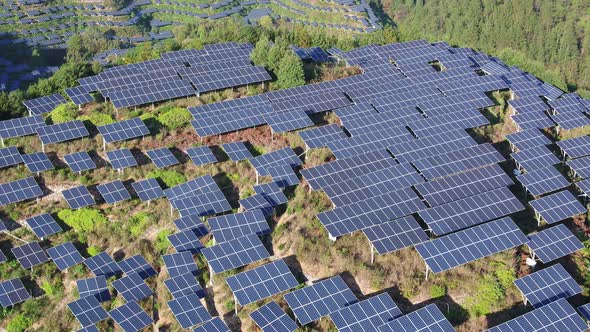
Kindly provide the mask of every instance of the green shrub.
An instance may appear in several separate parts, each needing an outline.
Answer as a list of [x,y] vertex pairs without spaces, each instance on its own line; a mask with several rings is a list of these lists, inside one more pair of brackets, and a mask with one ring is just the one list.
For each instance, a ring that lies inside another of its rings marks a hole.
[[169,230],[165,229],[166,230],[161,230],[156,236],[155,243],[155,247],[157,251],[162,253],[166,251],[170,245],[168,238],[169,235],[173,234],[173,232]]
[[151,219],[151,217],[148,213],[144,212],[140,212],[129,219],[128,226],[129,224],[129,232],[132,236],[136,238],[140,236],[147,228]]
[[89,246],[87,250],[88,255],[92,256],[96,256],[97,255],[101,252],[102,252],[102,248],[101,248],[97,246]]
[[178,108],[173,108],[166,111],[160,114],[157,118],[160,123],[170,130],[175,130],[186,126],[191,122],[192,116],[188,110],[189,109],[182,108],[176,107]]
[[50,112],[49,117],[53,123],[61,123],[70,121],[75,120],[78,114],[78,111],[75,105],[71,103],[68,103],[57,106],[54,110]]
[[106,113],[93,112],[88,115],[81,116],[80,115],[79,120],[86,121],[90,122],[91,125],[96,127],[114,123],[115,121],[111,115]]
[[160,180],[165,186],[169,188],[183,183],[187,181],[186,177],[182,174],[178,172],[174,171],[157,169],[147,174],[147,178],[155,178]]
[[430,292],[432,298],[436,298],[445,296],[447,294],[447,290],[446,286],[442,285],[433,285]]
[[100,226],[106,225],[108,222],[102,213],[98,210],[90,208],[84,208],[77,210],[71,210],[65,209],[58,212],[58,218],[62,220],[66,224],[74,229],[75,231],[83,233],[93,231],[97,229]]
[[15,315],[13,319],[8,323],[7,327],[7,331],[10,332],[22,332],[26,330],[32,323],[31,319],[30,319],[23,314],[17,314],[19,315]]

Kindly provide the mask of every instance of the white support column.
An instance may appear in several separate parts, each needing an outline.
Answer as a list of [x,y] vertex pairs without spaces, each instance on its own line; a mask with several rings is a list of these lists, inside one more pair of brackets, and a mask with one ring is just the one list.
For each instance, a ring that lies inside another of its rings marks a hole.
[[425,276],[425,280],[428,280],[429,272],[429,267],[425,262],[426,267]]
[[370,246],[371,256],[371,264],[375,263],[374,262],[374,254],[375,248],[374,250],[374,246],[371,242]]

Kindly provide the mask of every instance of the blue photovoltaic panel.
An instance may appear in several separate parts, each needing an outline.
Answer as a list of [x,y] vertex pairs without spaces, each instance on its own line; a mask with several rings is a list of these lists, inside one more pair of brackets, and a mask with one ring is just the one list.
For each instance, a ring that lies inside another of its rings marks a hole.
[[42,116],[36,115],[37,116],[32,116],[12,119],[0,121],[0,138],[4,139],[24,136],[33,135],[37,133],[36,128],[42,127],[46,125],[44,121]]
[[82,186],[75,187],[68,189],[62,191],[62,194],[66,200],[71,209],[77,209],[95,204],[95,201],[86,186],[80,185]]
[[0,148],[0,168],[3,168],[16,165],[22,163],[23,161],[22,157],[17,147],[15,146],[8,146],[10,147]]
[[573,159],[581,157],[590,156],[590,136],[581,136],[579,137],[573,138],[557,142],[558,147],[561,149],[563,154],[569,158]]
[[204,175],[173,187],[164,190],[166,197],[171,201],[189,197],[197,195],[202,193],[211,192],[219,189],[213,178],[209,175]]
[[575,176],[579,177],[583,179],[590,178],[590,157],[582,157],[584,158],[580,158],[568,161],[566,163],[569,168],[575,172]]
[[76,331],[77,332],[100,332],[96,326],[94,325],[89,325],[91,326],[83,327],[83,328]]
[[506,135],[506,139],[514,146],[519,150],[523,150],[538,146],[549,145],[554,143],[538,129],[529,129]]
[[212,215],[225,212],[231,210],[231,207],[221,190],[216,187],[216,190],[195,195],[190,197],[172,200],[170,202],[173,207],[178,210],[181,216],[195,215],[204,216]]
[[54,169],[53,165],[47,156],[44,152],[38,152],[36,153],[26,154],[22,155],[22,159],[26,166],[30,172],[35,173]]
[[254,234],[250,234],[243,237],[202,249],[201,251],[208,263],[214,273],[219,273],[236,268],[270,257],[270,255],[262,243],[258,236]]
[[109,301],[111,298],[109,290],[105,276],[101,276],[85,279],[76,280],[78,291],[80,298],[91,296],[95,297],[99,302]]
[[54,262],[57,266],[60,271],[64,271],[71,267],[83,262],[85,260],[72,243],[68,241],[64,243],[48,249],[47,252],[49,256]]
[[221,145],[221,146],[225,152],[232,161],[239,161],[249,159],[253,157],[248,149],[243,142],[232,142],[226,143]]
[[107,151],[106,154],[108,159],[113,169],[117,170],[121,170],[125,168],[137,166],[138,164],[136,160],[130,150],[126,148],[117,150]]
[[96,164],[91,158],[88,152],[82,151],[84,152],[78,152],[70,154],[64,156],[64,158],[69,167],[75,172],[81,172],[87,170],[94,169],[96,168]]
[[117,263],[124,273],[128,275],[135,273],[139,275],[142,279],[146,279],[153,276],[157,274],[153,267],[151,266],[143,256],[139,255],[134,255],[123,260]]
[[244,208],[244,210],[254,210],[261,209],[266,217],[273,213],[273,206],[262,194],[256,194],[239,200],[238,202],[240,206]]
[[583,248],[584,246],[576,236],[563,224],[559,224],[559,225],[549,228],[529,236],[527,245],[534,254],[541,262],[546,263],[575,252]]
[[201,218],[197,215],[189,215],[174,220],[173,222],[180,232],[181,231],[188,230],[192,230],[199,238],[209,233],[208,229],[201,220]]
[[200,146],[198,147],[192,147],[187,149],[186,151],[188,155],[191,160],[195,165],[200,166],[208,164],[218,162],[215,156],[211,150],[209,146]]
[[369,151],[385,150],[389,146],[401,142],[413,141],[415,139],[405,126],[398,126],[375,130],[369,130],[365,133],[327,143],[327,145],[337,159],[349,158],[354,156],[363,154]]
[[22,282],[19,278],[14,278],[4,281],[0,282],[0,305],[4,308],[23,302],[32,297],[27,291]]
[[428,236],[421,227],[413,216],[408,216],[403,218],[392,220],[369,227],[362,230],[376,251],[380,254],[384,254],[405,248],[428,240]]
[[168,302],[168,305],[173,314],[182,328],[186,329],[209,320],[213,318],[212,317],[205,307],[201,303],[197,294],[192,293],[174,299]]
[[150,150],[146,152],[148,156],[156,166],[158,168],[162,168],[178,164],[180,162],[168,148],[161,148],[159,149]]
[[233,293],[238,303],[243,306],[266,298],[279,293],[286,291],[299,285],[299,283],[294,276],[287,265],[283,260],[278,260],[258,267],[226,278],[226,282]]
[[132,183],[131,185],[140,199],[140,200],[144,202],[153,200],[164,196],[164,192],[155,178],[147,179]]
[[290,147],[285,147],[285,148],[267,153],[250,159],[250,163],[255,167],[257,173],[261,176],[265,176],[269,175],[269,168],[280,165],[289,165],[293,168],[302,165],[302,161],[300,159]]
[[308,116],[305,111],[301,110],[294,110],[292,111],[278,112],[270,114],[265,117],[265,120],[271,128],[273,133],[281,133],[303,128],[310,127],[314,125],[313,121]]
[[252,210],[239,213],[229,214],[207,219],[216,243],[221,243],[247,235],[252,234],[263,235],[270,232],[270,228],[262,211],[260,210]]
[[524,277],[518,279],[514,281],[515,286],[520,290],[527,300],[535,309],[561,298],[568,298],[582,292],[581,288],[560,263],[552,266],[533,273]]
[[396,143],[386,148],[395,156],[399,162],[410,162],[431,157],[452,151],[460,150],[478,145],[469,135],[465,130],[452,130],[443,132],[439,134],[420,138],[403,142]]
[[337,311],[330,313],[330,317],[338,331],[347,332],[370,332],[377,331],[378,327],[402,315],[401,311],[397,306],[389,294],[385,293],[380,294],[356,303],[352,304]]
[[560,160],[545,146],[537,146],[518,152],[510,154],[515,161],[519,165],[523,168],[528,171],[532,171],[548,167],[560,163]]
[[104,199],[106,203],[110,204],[114,204],[124,200],[131,199],[131,196],[125,187],[122,181],[118,180],[114,180],[116,181],[101,184],[96,187],[99,192]]
[[451,323],[447,319],[438,308],[436,304],[429,304],[427,306],[391,321],[379,327],[379,332],[454,332],[455,330]]
[[590,303],[589,303],[578,307],[577,309],[585,320],[588,321],[590,320]]
[[527,238],[510,218],[504,218],[493,221],[416,245],[416,249],[433,273],[439,273],[464,264],[523,244],[527,242]]
[[189,229],[168,236],[168,239],[177,252],[188,251],[194,254],[198,254],[204,246],[199,240],[197,234],[193,231]]
[[538,214],[548,223],[555,223],[565,219],[571,217],[584,213],[586,213],[586,209],[569,190],[565,190],[546,196],[545,196],[529,202],[529,203]]
[[588,326],[571,305],[564,299],[560,299],[556,301],[496,326],[489,329],[488,332],[528,332],[555,331],[582,332],[587,330]]
[[590,119],[582,112],[575,111],[567,112],[558,112],[558,113],[554,115],[550,115],[551,119],[558,124],[558,126],[566,130],[574,129],[590,125]]
[[125,332],[137,332],[150,325],[154,322],[152,318],[141,308],[137,302],[129,302],[108,312],[110,316]]
[[65,92],[72,101],[75,104],[79,106],[89,103],[94,101],[94,99],[85,86],[78,86],[66,89],[65,88]]
[[165,285],[174,298],[181,297],[185,295],[192,294],[197,294],[201,298],[206,296],[204,289],[200,286],[198,281],[192,273],[187,272],[171,278],[164,281]]
[[37,128],[37,132],[43,144],[50,144],[62,142],[84,137],[89,136],[89,133],[87,129],[84,125],[82,121],[78,120],[74,120],[72,121],[49,125]]
[[41,247],[38,242],[30,242],[23,245],[16,247],[12,248],[11,251],[20,264],[24,269],[28,269],[46,262],[50,259]]
[[287,203],[288,199],[279,187],[275,182],[272,182],[253,186],[254,191],[255,193],[263,196],[273,207],[276,206]]
[[41,97],[29,100],[23,101],[23,103],[27,108],[32,115],[39,115],[50,112],[54,109],[59,105],[67,103],[67,101],[61,94],[58,93],[50,95]]
[[26,178],[14,181],[8,183],[0,184],[0,206],[18,202],[38,197],[43,196],[43,192],[36,181],[34,177]]
[[78,300],[68,303],[68,307],[72,313],[80,323],[84,327],[90,326],[102,321],[103,320],[108,318],[108,314],[105,309],[101,306],[100,302],[94,297],[85,297]]
[[507,187],[502,187],[497,189],[472,196],[456,201],[451,202],[425,210],[419,212],[420,216],[432,231],[435,235],[441,235],[479,224],[511,214],[526,209]]
[[552,166],[549,167],[525,173],[516,177],[517,179],[531,194],[536,196],[555,191],[569,186],[569,182],[557,169]]
[[163,255],[162,257],[168,273],[172,278],[186,273],[190,273],[194,276],[197,276],[199,274],[199,270],[191,253],[187,251],[178,253]]
[[35,235],[39,238],[43,238],[57,233],[62,231],[62,229],[57,223],[53,217],[48,213],[43,214],[39,215],[26,219],[26,222],[29,226]]
[[524,113],[511,116],[512,120],[517,124],[518,128],[523,130],[532,129],[542,129],[554,127],[556,124],[543,112],[531,112],[527,113]]
[[230,330],[223,320],[222,319],[218,317],[214,317],[213,319],[200,326],[193,330],[193,332],[230,332]]
[[347,137],[343,130],[336,124],[331,124],[323,126],[303,131],[299,131],[298,134],[304,142],[306,146],[310,149],[318,148],[327,146],[327,143],[337,140],[342,139]]
[[297,324],[284,312],[276,302],[272,301],[267,304],[252,312],[250,316],[257,326],[264,332],[291,332],[297,330],[298,328]]
[[279,165],[268,168],[269,175],[272,177],[273,182],[277,184],[279,187],[284,188],[296,185],[300,183],[299,179],[293,169],[290,165]]
[[112,285],[121,296],[128,302],[139,301],[152,295],[154,293],[150,288],[144,281],[140,275],[136,273],[132,273],[122,278],[114,281],[113,281]]
[[112,276],[120,274],[122,271],[116,261],[105,252],[100,252],[100,253],[84,260],[84,264],[90,269],[95,276],[100,276],[102,275],[108,278]]
[[356,297],[344,281],[339,275],[315,283],[309,286],[291,292],[284,295],[286,301],[301,325],[305,325],[330,314],[358,301]]
[[98,130],[103,137],[106,143],[109,143],[126,140],[142,136],[150,135],[150,131],[140,118],[133,118],[126,120],[97,127]]

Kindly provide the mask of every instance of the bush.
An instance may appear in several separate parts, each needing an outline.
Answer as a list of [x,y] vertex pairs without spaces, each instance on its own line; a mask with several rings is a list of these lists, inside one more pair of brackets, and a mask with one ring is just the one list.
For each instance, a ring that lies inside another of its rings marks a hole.
[[87,250],[88,255],[92,256],[96,256],[97,255],[101,252],[102,252],[102,248],[101,248],[97,246],[89,246]]
[[83,233],[92,231],[96,230],[99,226],[106,225],[108,221],[100,211],[95,209],[89,208],[84,208],[77,210],[69,210],[65,209],[58,212],[58,218],[62,220],[66,224],[71,227],[77,232]]
[[445,286],[441,285],[433,285],[431,289],[431,297],[434,298],[442,297],[446,295],[447,293],[447,289]]
[[57,106],[54,110],[50,112],[49,117],[53,123],[61,123],[70,121],[75,120],[78,114],[77,108],[73,103],[68,103]]
[[162,170],[158,169],[151,172],[147,174],[147,178],[155,178],[160,180],[165,186],[169,188],[183,183],[187,181],[186,177],[182,174],[178,172],[166,170]]
[[151,217],[148,213],[144,212],[140,212],[129,219],[129,232],[131,236],[136,238],[138,237],[146,230],[151,218]]
[[170,245],[171,245],[168,239],[169,234],[170,235],[174,233],[173,232],[169,230],[165,229],[166,230],[161,230],[156,236],[155,243],[155,247],[158,252],[163,253],[167,250]]
[[159,122],[170,130],[175,130],[186,126],[191,122],[192,116],[188,110],[189,109],[182,108],[176,107],[178,108],[173,108],[164,112],[160,114],[157,118]]
[[113,118],[110,114],[104,113],[94,112],[84,116],[79,117],[80,120],[90,122],[91,124],[92,125],[96,127],[113,123],[115,122]]
[[18,314],[8,323],[7,327],[7,331],[10,332],[22,332],[26,330],[32,323],[32,321],[23,314]]

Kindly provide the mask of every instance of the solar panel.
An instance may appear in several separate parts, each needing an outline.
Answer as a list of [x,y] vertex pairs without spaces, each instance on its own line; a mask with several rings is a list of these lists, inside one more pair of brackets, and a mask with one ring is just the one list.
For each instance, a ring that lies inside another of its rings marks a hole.
[[573,111],[571,112],[558,112],[558,114],[550,115],[551,119],[560,127],[566,130],[570,130],[590,125],[590,119],[582,112]]
[[506,135],[506,139],[514,146],[519,150],[523,150],[538,146],[549,145],[553,143],[550,139],[543,134],[540,130],[536,129],[529,129]]
[[548,331],[561,331],[580,332],[588,330],[588,326],[576,312],[574,308],[564,299],[560,299],[556,301],[496,326],[489,329],[488,332],[525,332]]
[[305,111],[301,110],[292,110],[294,111],[289,111],[272,113],[266,116],[265,115],[265,120],[271,128],[273,133],[281,133],[303,128],[310,127],[314,125],[313,121],[309,117]]
[[94,325],[89,325],[91,326],[84,327],[76,331],[77,332],[100,332],[96,326]]
[[590,303],[589,303],[578,307],[577,309],[585,320],[587,321],[590,320]]
[[556,125],[545,113],[541,112],[530,112],[528,113],[524,113],[511,116],[512,120],[517,124],[518,128],[523,130],[532,129],[542,129],[554,127]]
[[89,133],[87,129],[84,125],[82,121],[78,120],[71,121],[50,125],[40,127],[36,129],[39,136],[43,144],[51,144],[56,143],[63,142],[89,136]]
[[573,159],[575,160],[570,160],[566,162],[567,166],[573,171],[575,176],[583,179],[590,178],[590,157],[582,157],[584,158]]
[[91,94],[87,91],[87,87],[83,86],[78,86],[66,89],[65,88],[65,92],[72,101],[75,104],[79,106],[89,103],[93,102],[95,100],[94,99]]
[[197,294],[200,298],[205,297],[205,293],[204,289],[200,286],[197,280],[193,274],[187,272],[171,278],[164,281],[165,285],[174,298],[181,297],[185,295],[192,294]]
[[413,216],[409,216],[389,221],[366,228],[362,230],[375,249],[380,254],[384,254],[402,249],[428,240],[428,237],[416,220]]
[[283,260],[278,260],[258,267],[226,278],[226,282],[236,298],[237,303],[243,306],[266,298],[273,295],[286,291],[299,285],[299,283],[294,276],[287,265]]
[[152,318],[141,308],[137,302],[129,302],[108,312],[110,316],[125,332],[137,332],[150,325],[154,322]]
[[279,165],[268,168],[269,175],[272,177],[274,183],[276,183],[279,187],[284,188],[296,185],[300,183],[299,179],[290,165]]
[[221,243],[250,234],[264,235],[270,233],[270,228],[262,211],[260,210],[252,210],[239,213],[224,215],[207,219],[216,243]]
[[127,258],[117,263],[122,271],[127,275],[135,273],[139,275],[142,279],[146,279],[153,276],[157,274],[153,267],[151,266],[143,256],[139,255],[135,255]]
[[150,131],[140,118],[133,118],[131,119],[125,120],[118,122],[97,127],[98,131],[103,137],[105,143],[109,143],[126,140],[142,136],[150,135]]
[[189,197],[197,195],[201,193],[211,192],[219,189],[213,178],[209,175],[204,175],[173,187],[164,190],[166,197],[171,201]]
[[0,206],[18,202],[38,197],[43,196],[43,192],[36,181],[34,177],[30,177],[22,179],[2,184],[0,184]]
[[199,297],[195,294],[188,294],[168,301],[168,305],[181,327],[186,329],[209,320],[213,318],[212,317],[205,307],[201,304]]
[[15,278],[0,282],[0,305],[4,308],[20,303],[27,300],[31,297],[25,288],[22,282],[19,278]]
[[560,263],[533,273],[518,279],[514,281],[515,286],[519,289],[527,300],[535,309],[561,298],[568,298],[582,292],[582,289],[564,268]]
[[284,295],[284,298],[293,312],[295,316],[301,325],[305,325],[330,314],[358,301],[356,297],[344,281],[339,275],[315,283],[311,285],[291,292]]
[[0,168],[3,168],[16,165],[22,163],[23,161],[22,157],[17,147],[15,146],[11,146],[4,148],[0,148]]
[[347,137],[343,130],[336,124],[330,124],[303,131],[299,131],[298,134],[304,142],[307,148],[311,149],[323,147],[327,146],[327,143],[337,140],[342,139]]
[[573,159],[590,155],[590,136],[582,136],[573,138],[557,142],[556,143],[561,150],[563,154],[569,158]]
[[0,138],[5,139],[10,138],[14,138],[24,136],[33,135],[37,133],[36,128],[42,127],[46,125],[44,121],[42,116],[37,115],[35,116],[23,117],[0,121]]
[[438,308],[436,304],[431,304],[389,322],[379,327],[379,332],[454,332],[455,330],[451,323],[446,318]]
[[231,210],[229,203],[222,192],[216,186],[216,190],[199,194],[189,197],[172,200],[170,202],[172,206],[178,210],[181,216],[193,215],[206,216],[225,212]]
[[238,201],[239,205],[245,210],[258,210],[258,209],[262,210],[264,215],[267,216],[271,215],[274,211],[273,205],[261,194],[256,194],[245,198]]
[[147,179],[132,183],[131,185],[140,199],[140,200],[144,202],[153,200],[164,196],[164,192],[155,178]]
[[440,154],[463,149],[478,145],[464,130],[452,130],[450,131],[446,131],[439,134],[393,144],[387,148],[396,158],[400,162],[409,162],[426,158],[429,158]]
[[247,85],[271,80],[271,77],[264,67],[258,66],[249,66],[251,67],[234,68],[224,72],[223,71],[212,73],[203,73],[199,75],[187,77],[187,79],[191,81],[198,92],[201,93],[223,89],[227,88]]
[[559,223],[559,225],[549,228],[529,236],[527,245],[534,254],[542,263],[547,263],[561,257],[568,255],[581,249],[584,247],[582,243],[577,238],[565,225]]
[[67,101],[60,93],[54,94],[37,98],[23,101],[23,103],[28,110],[30,114],[35,115],[39,115],[50,112],[54,109],[59,105],[67,103]]
[[11,251],[20,264],[24,269],[28,269],[46,262],[50,259],[40,246],[38,242],[30,242],[23,245],[16,247],[12,248]]
[[250,234],[245,236],[212,246],[201,250],[211,269],[215,273],[219,273],[236,268],[270,257],[270,255],[262,243],[258,236],[254,234]]
[[264,332],[292,332],[298,329],[297,325],[280,307],[276,302],[272,301],[250,313],[250,316],[256,325]]
[[579,214],[586,213],[586,209],[569,190],[565,190],[546,196],[545,196],[529,202],[529,203],[538,214],[548,223],[555,223],[565,219]]
[[405,126],[399,126],[395,127],[390,127],[380,128],[377,130],[368,130],[364,133],[347,138],[327,143],[328,147],[336,157],[338,159],[348,158],[357,155],[363,154],[369,151],[385,150],[390,145],[400,142],[404,142],[414,140],[414,138]]
[[96,187],[99,192],[104,199],[106,203],[110,204],[114,204],[120,201],[131,199],[131,197],[129,193],[125,187],[122,181],[118,180],[114,180],[116,181],[101,184]]
[[279,187],[275,182],[272,182],[253,186],[254,191],[255,193],[263,196],[273,207],[276,206],[287,203],[288,199]]
[[69,189],[66,189],[61,192],[71,209],[77,209],[88,206],[93,205],[95,201],[86,186],[81,185],[81,186],[74,187]]
[[122,271],[116,261],[105,252],[100,252],[100,253],[84,260],[84,264],[90,269],[95,276],[104,276],[107,278],[120,274]]
[[427,242],[416,245],[416,249],[420,255],[425,261],[430,270],[434,273],[439,273],[470,262],[523,244],[527,242],[527,238],[511,219],[507,217],[453,233]]
[[158,168],[164,168],[170,166],[175,165],[179,163],[179,161],[172,153],[168,148],[161,148],[159,149],[150,150],[146,152],[148,156],[156,166]]
[[537,146],[518,152],[510,154],[511,156],[519,166],[523,168],[528,171],[532,171],[548,167],[560,163],[560,160],[545,146]]
[[38,173],[40,172],[54,169],[53,165],[47,156],[44,152],[36,152],[38,153],[24,154],[21,156],[23,161],[30,172],[34,173]]
[[197,276],[199,274],[199,270],[191,253],[187,251],[177,253],[164,255],[162,257],[168,273],[172,278],[186,273],[190,273],[194,276]]
[[139,301],[152,295],[154,293],[150,288],[144,281],[140,275],[136,273],[132,273],[120,279],[113,281],[112,285],[121,296],[128,302]]
[[198,147],[192,147],[187,149],[186,151],[189,157],[195,165],[200,166],[208,164],[218,162],[215,156],[211,150],[209,146],[200,146]]
[[393,301],[389,294],[385,293],[380,294],[356,303],[352,304],[337,311],[330,313],[330,317],[338,331],[367,331],[377,331],[378,327],[402,315],[401,311]]
[[43,238],[57,233],[62,231],[62,229],[57,223],[53,217],[48,213],[43,214],[39,215],[26,219],[26,222],[29,226],[35,235],[39,238]]
[[60,271],[65,271],[69,268],[83,262],[84,259],[72,243],[68,241],[64,243],[48,249],[47,252],[49,256],[54,262],[57,266]]
[[533,195],[540,195],[558,190],[567,187],[570,183],[557,169],[552,166],[541,169],[517,176],[518,181]]
[[91,296],[95,297],[99,302],[109,301],[111,298],[109,290],[105,276],[101,276],[93,277],[94,278],[81,279],[76,281],[77,285],[78,291],[80,298]]
[[191,230],[199,237],[203,236],[209,233],[207,226],[205,226],[198,215],[187,215],[189,216],[182,217],[174,220],[175,225],[179,231]]
[[177,252],[188,251],[194,254],[198,254],[202,248],[204,248],[203,244],[199,240],[197,234],[193,231],[189,229],[168,236],[168,239]]
[[293,168],[302,165],[302,162],[298,156],[294,152],[290,147],[285,147],[285,148],[267,153],[250,159],[250,163],[255,167],[257,174],[261,176],[265,176],[269,175],[269,168],[280,165],[289,165]]
[[226,143],[221,145],[223,149],[228,156],[232,161],[239,161],[248,159],[253,158],[252,154],[250,152],[243,142],[232,142]]
[[75,301],[68,303],[68,307],[72,313],[80,323],[84,327],[94,325],[108,318],[108,314],[105,309],[101,306],[100,302],[94,297],[88,296]]
[[117,150],[107,151],[106,154],[108,159],[113,169],[117,170],[121,170],[129,167],[133,167],[139,165],[130,150],[126,148]]
[[75,172],[81,172],[87,170],[94,169],[96,168],[96,164],[91,158],[88,152],[82,151],[84,152],[78,152],[70,154],[64,156],[64,158],[69,167]]
[[230,332],[230,330],[222,319],[218,317],[214,317],[213,319],[200,326],[193,330],[193,332]]

